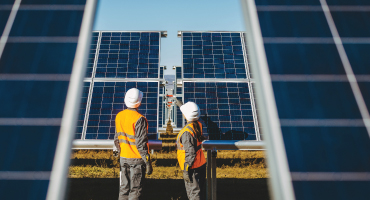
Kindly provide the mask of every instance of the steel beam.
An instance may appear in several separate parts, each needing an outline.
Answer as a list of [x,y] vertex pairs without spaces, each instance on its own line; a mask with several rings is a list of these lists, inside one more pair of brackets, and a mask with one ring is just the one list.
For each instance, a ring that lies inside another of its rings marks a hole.
[[220,150],[264,150],[265,148],[265,143],[262,141],[248,141],[244,140],[240,141],[234,140],[208,140],[203,142],[203,149],[206,150],[211,150],[215,149]]
[[216,162],[217,152],[216,150],[212,150],[211,162],[212,168],[212,176],[211,174],[212,180],[212,200],[216,200],[217,198],[217,185],[216,168]]
[[[72,149],[113,149],[114,141],[112,140],[74,140]],[[160,140],[149,140],[149,149],[152,150],[152,149],[157,150],[161,150],[162,148],[162,141]]]
[[211,150],[207,150],[207,200],[212,200],[212,187],[211,170]]

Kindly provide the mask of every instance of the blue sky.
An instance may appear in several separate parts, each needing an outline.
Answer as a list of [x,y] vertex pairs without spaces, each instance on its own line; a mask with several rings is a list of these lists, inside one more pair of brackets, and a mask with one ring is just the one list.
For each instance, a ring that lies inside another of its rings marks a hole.
[[100,0],[98,5],[96,18],[94,26],[94,30],[122,30],[126,31],[145,30],[149,31],[153,30],[164,31],[168,32],[168,38],[162,38],[161,47],[161,65],[166,65],[169,67],[176,65],[181,66],[181,39],[177,37],[177,31],[244,31],[244,25],[242,12],[239,0],[147,0]]

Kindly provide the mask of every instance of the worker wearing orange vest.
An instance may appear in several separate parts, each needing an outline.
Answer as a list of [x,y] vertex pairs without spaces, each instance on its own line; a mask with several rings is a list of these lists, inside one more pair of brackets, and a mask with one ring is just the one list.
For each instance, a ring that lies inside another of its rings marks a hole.
[[148,128],[148,123],[146,118],[137,111],[139,106],[141,105],[141,101],[143,96],[142,92],[135,88],[132,88],[126,92],[124,102],[128,108],[118,113],[115,120],[116,124],[116,132],[114,140],[115,147],[119,150],[121,172],[121,176],[119,196],[119,200],[136,200],[140,199],[142,188],[142,182],[145,178],[145,171],[149,176],[152,172],[152,169],[149,151],[147,132]]
[[176,105],[180,107],[180,109],[187,121],[187,123],[183,129],[179,133],[176,140],[177,144],[177,154],[178,160],[180,167],[183,171],[183,176],[185,183],[187,194],[189,200],[201,200],[205,199],[206,168],[206,161],[202,149],[202,142],[205,138],[202,133],[202,124],[198,120],[200,116],[200,110],[198,106],[193,102],[188,102],[182,106],[182,102],[176,99]]

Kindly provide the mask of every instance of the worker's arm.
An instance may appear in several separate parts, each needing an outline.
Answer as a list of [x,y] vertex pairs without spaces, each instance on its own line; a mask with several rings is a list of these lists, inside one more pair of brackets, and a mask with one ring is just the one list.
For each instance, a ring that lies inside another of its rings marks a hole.
[[196,144],[196,139],[192,136],[190,132],[186,131],[182,134],[181,138],[181,143],[183,144],[185,152],[185,169],[186,167],[186,166],[191,167],[193,164],[196,157],[196,153],[195,149],[197,142]]
[[175,100],[175,104],[180,108],[183,104],[183,102],[182,101],[177,99],[176,97],[172,97],[173,100]]
[[114,144],[118,152],[118,157],[120,153],[120,148],[119,141],[118,137],[119,135],[117,131],[117,125],[120,123],[117,121],[117,117],[116,117],[115,121],[116,129],[115,127],[116,131],[114,138]]
[[142,117],[136,122],[135,127],[135,140],[136,146],[141,156],[145,163],[147,163],[150,158],[150,156],[148,152],[148,144],[147,129],[148,125],[147,120],[143,117]]

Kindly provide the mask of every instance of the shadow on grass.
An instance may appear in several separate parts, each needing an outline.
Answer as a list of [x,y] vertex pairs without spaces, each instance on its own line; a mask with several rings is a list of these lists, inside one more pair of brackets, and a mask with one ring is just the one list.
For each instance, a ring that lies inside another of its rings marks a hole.
[[[93,179],[91,178],[75,179],[70,178],[68,188],[67,199],[72,200],[95,200],[118,199],[119,185],[119,179],[115,178],[107,178]],[[221,200],[225,199],[230,200],[248,199],[251,200],[268,200],[269,198],[267,184],[267,179],[217,179],[217,198]],[[185,188],[183,180],[171,179],[146,179],[143,191],[142,199],[147,200],[183,200],[187,199]]]
[[[216,163],[217,167],[221,167],[222,165],[229,166],[234,166],[238,164],[242,164],[246,165],[253,164],[259,164],[264,162],[264,158],[248,158],[244,159],[236,158],[233,159],[229,158],[222,158],[218,159]],[[108,159],[95,159],[97,160],[89,159],[72,159],[71,161],[71,165],[76,166],[84,166],[89,165],[94,166],[98,166],[106,164],[109,167],[113,167],[113,161]],[[164,166],[162,167],[176,166],[178,162],[177,159],[154,159],[151,161],[155,162],[156,167],[157,166]]]

